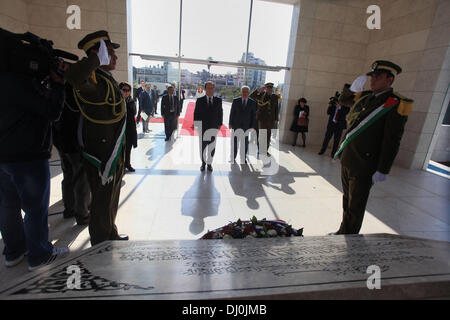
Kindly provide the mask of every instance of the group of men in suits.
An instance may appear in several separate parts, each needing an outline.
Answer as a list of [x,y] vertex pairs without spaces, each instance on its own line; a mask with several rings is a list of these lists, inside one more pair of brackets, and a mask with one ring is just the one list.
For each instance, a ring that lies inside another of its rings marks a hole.
[[[229,127],[232,131],[232,159],[229,161],[235,163],[239,148],[241,151],[241,159],[246,164],[249,146],[249,130],[253,129],[257,132],[257,138],[258,152],[262,151],[269,156],[268,150],[270,143],[271,129],[275,127],[278,117],[278,96],[272,93],[273,83],[266,83],[265,86],[256,90],[251,95],[249,86],[243,86],[241,89],[241,96],[234,99],[231,107],[229,121]],[[223,116],[222,101],[219,97],[214,97],[214,82],[208,81],[205,85],[206,95],[197,99],[194,114],[194,119],[200,138],[200,145],[202,166],[199,170],[204,171],[207,165],[208,171],[213,171],[212,162],[215,152],[215,147],[216,137],[219,130],[223,123]],[[259,134],[262,131],[267,132],[262,145],[260,147]]]

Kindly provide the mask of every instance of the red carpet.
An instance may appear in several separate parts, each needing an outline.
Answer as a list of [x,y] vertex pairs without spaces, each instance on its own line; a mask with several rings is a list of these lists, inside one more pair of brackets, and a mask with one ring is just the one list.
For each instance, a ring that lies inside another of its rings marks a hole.
[[[183,135],[198,136],[197,132],[194,131],[194,118],[195,102],[190,102],[187,107],[184,118],[179,118],[179,121],[182,125],[182,129],[179,134]],[[231,137],[231,133],[229,129],[223,124],[218,134],[219,137]],[[151,118],[149,122],[152,123],[164,123],[164,118]]]
[[[194,118],[195,102],[190,102],[187,107],[185,114],[185,116],[182,122],[182,129],[179,134],[183,135],[198,136],[198,132],[194,132]],[[225,125],[222,125],[218,134],[219,137],[231,137],[231,133]]]

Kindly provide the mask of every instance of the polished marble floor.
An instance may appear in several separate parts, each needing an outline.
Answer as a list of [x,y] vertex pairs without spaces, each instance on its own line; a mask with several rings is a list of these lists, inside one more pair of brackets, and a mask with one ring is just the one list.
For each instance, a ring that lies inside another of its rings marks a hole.
[[[132,151],[132,164],[137,172],[124,174],[116,223],[120,233],[128,234],[131,240],[198,239],[206,232],[238,219],[249,219],[253,216],[270,219],[282,219],[297,228],[304,227],[304,236],[317,236],[336,231],[342,218],[341,199],[340,164],[326,155],[317,156],[318,146],[296,147],[280,144],[273,150],[271,159],[255,159],[255,145],[250,146],[250,160],[248,165],[230,164],[230,138],[218,138],[212,173],[200,171],[198,137],[180,135],[174,142],[165,142],[163,124],[154,123],[149,126],[152,132],[142,135],[142,128],[138,127],[139,136],[138,147]],[[450,180],[425,171],[411,170],[394,167],[387,180],[373,187],[366,211],[361,233],[390,233],[439,240],[450,241]],[[88,228],[77,226],[74,219],[64,219],[60,213],[63,209],[60,186],[62,177],[56,153],[54,153],[51,164],[52,175],[49,220],[51,241],[57,246],[68,246],[74,251],[90,248]],[[14,268],[5,269],[2,258],[0,266],[0,281],[26,273],[26,261]],[[0,250],[4,245],[0,240]]]

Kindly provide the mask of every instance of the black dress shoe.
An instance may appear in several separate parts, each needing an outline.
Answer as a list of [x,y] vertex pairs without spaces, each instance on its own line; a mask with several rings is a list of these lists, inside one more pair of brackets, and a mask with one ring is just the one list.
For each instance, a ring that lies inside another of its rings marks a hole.
[[320,155],[324,154],[324,151],[321,151],[317,154]]
[[208,165],[207,167],[208,171],[212,172],[213,170],[213,169],[212,165]]
[[165,141],[169,141],[169,138],[165,138]]
[[127,166],[126,169],[131,172],[135,172],[135,169],[133,167],[129,166]]
[[205,164],[202,164],[201,168],[200,166],[200,171],[204,171],[205,169]]
[[120,234],[118,235],[117,236],[115,239],[112,240],[124,241],[128,241],[129,240],[129,236],[125,234]]

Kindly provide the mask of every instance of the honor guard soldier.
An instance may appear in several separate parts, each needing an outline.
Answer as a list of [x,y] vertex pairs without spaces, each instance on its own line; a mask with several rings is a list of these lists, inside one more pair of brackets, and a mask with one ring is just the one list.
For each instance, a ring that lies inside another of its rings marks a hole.
[[249,96],[253,99],[257,101],[256,117],[257,123],[257,141],[259,153],[261,153],[261,149],[259,145],[259,138],[264,131],[266,135],[266,149],[262,148],[269,157],[270,155],[268,151],[270,145],[271,135],[271,131],[275,126],[278,119],[278,96],[273,93],[273,88],[274,84],[269,82],[264,85],[264,87],[258,89],[252,92],[253,93]]
[[[347,116],[348,128],[339,148],[334,157],[341,157],[341,177],[343,189],[343,220],[338,231],[329,235],[340,234],[358,234],[361,227],[370,190],[373,184],[386,180],[398,151],[405,124],[412,109],[413,101],[393,91],[391,86],[395,78],[402,70],[399,66],[389,61],[379,60],[372,64],[372,70],[365,75],[358,77],[349,88],[345,86],[339,98],[339,103],[352,108]],[[371,91],[361,91],[369,75]]]
[[126,106],[117,83],[110,72],[115,69],[117,60],[115,50],[121,46],[112,42],[106,31],[98,31],[85,36],[78,44],[78,48],[86,51],[87,57],[71,66],[65,75],[66,80],[73,86],[73,97],[82,116],[78,134],[92,195],[91,203],[89,229],[92,245],[108,240],[129,240],[127,235],[119,235],[115,223],[119,200],[121,183],[124,172],[125,150]]

